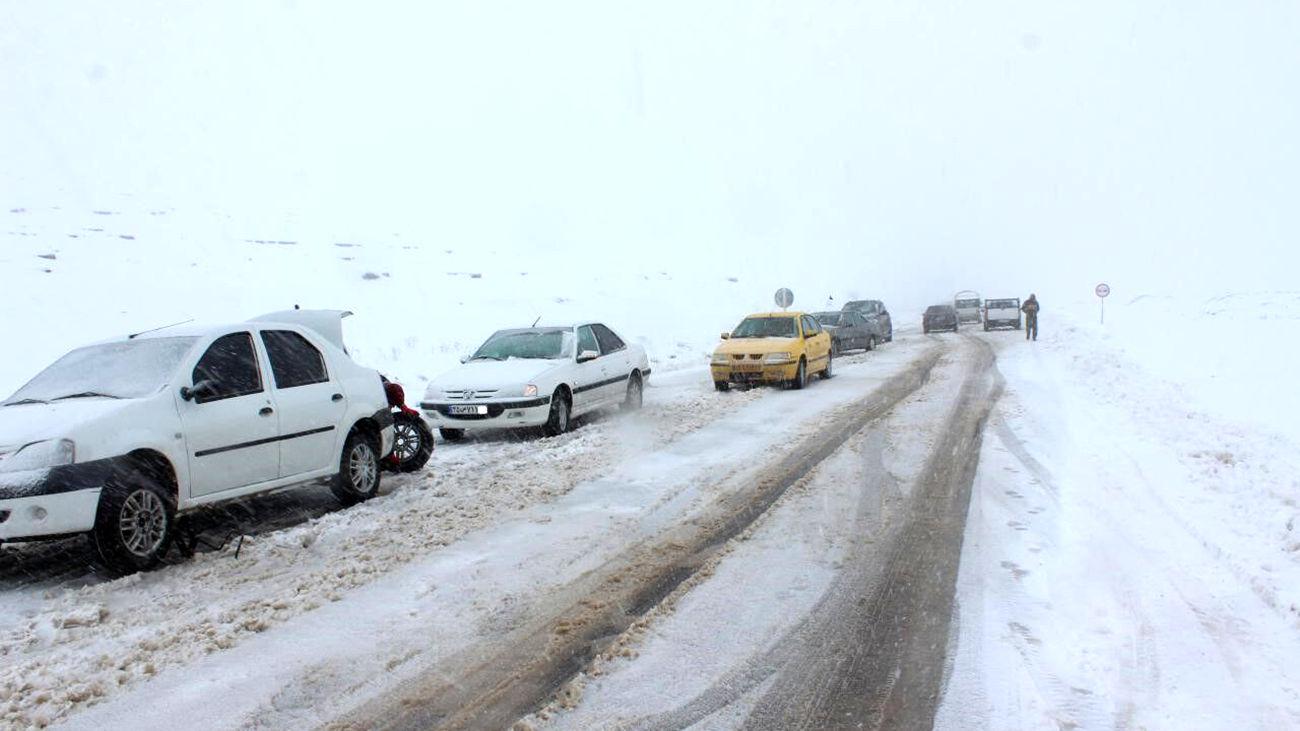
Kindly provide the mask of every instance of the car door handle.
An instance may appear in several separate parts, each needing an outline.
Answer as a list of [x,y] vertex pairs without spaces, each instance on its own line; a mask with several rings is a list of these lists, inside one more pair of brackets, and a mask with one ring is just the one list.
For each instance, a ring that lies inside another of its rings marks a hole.
[[339,393],[334,393],[331,398],[332,401],[337,402],[342,401],[345,397]]
[[271,407],[263,407],[263,408],[259,410],[259,415],[264,417],[272,415],[274,411]]

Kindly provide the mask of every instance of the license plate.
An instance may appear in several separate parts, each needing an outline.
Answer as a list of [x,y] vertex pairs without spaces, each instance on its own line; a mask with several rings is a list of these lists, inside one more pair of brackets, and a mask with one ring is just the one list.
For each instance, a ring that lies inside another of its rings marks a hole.
[[487,406],[479,405],[450,405],[447,412],[451,415],[485,415],[489,412]]
[[738,364],[734,367],[736,371],[749,373],[750,372],[759,372],[762,368],[761,364],[757,363],[746,363],[742,364]]

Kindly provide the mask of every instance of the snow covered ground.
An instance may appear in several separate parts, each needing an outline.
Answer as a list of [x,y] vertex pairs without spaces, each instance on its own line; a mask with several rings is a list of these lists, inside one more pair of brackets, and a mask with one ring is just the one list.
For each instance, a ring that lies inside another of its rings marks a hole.
[[1294,293],[1234,294],[1199,302],[1146,298],[1111,309],[1104,329],[1082,315],[1049,325],[1036,348],[1008,342],[998,356],[1008,387],[986,440],[973,496],[958,593],[958,630],[951,678],[938,721],[938,728],[1293,728],[1300,725],[1300,517],[1300,444],[1293,438],[1295,389],[1284,389],[1281,371],[1294,355],[1300,303]]

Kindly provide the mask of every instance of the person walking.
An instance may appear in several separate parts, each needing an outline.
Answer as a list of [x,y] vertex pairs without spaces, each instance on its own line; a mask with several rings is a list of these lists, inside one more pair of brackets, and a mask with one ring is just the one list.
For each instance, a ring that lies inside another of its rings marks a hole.
[[1027,300],[1023,303],[1021,309],[1026,314],[1026,339],[1036,341],[1038,333],[1038,315],[1040,306],[1035,294],[1031,293]]

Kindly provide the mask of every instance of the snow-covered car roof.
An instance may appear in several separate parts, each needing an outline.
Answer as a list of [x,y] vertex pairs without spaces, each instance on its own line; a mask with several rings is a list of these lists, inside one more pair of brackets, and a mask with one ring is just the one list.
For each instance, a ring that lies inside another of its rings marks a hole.
[[103,342],[131,339],[145,339],[175,337],[201,337],[217,331],[239,328],[253,322],[262,325],[273,324],[292,325],[312,330],[346,353],[342,335],[342,320],[354,313],[341,310],[303,310],[299,309],[276,312],[253,318],[245,322],[209,323],[185,323],[161,327],[147,331],[108,340]]

